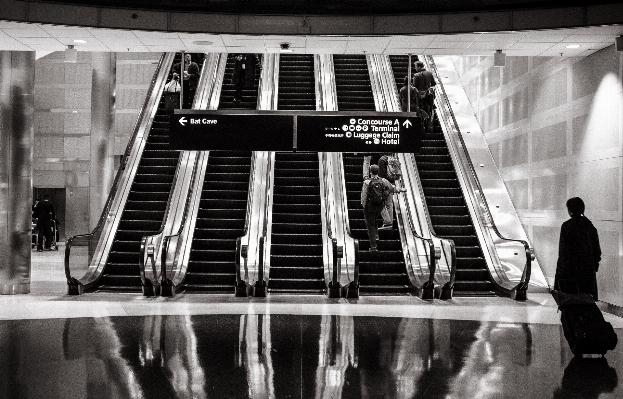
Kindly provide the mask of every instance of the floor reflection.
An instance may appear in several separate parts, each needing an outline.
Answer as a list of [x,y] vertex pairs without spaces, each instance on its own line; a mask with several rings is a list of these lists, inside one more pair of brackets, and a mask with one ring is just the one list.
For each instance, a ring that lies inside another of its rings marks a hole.
[[572,357],[559,325],[348,316],[250,315],[168,316],[124,317],[9,321],[0,321],[0,398],[7,398],[224,398],[521,398],[623,398],[623,392],[618,383],[622,351],[618,349],[608,354],[607,359],[577,359]]

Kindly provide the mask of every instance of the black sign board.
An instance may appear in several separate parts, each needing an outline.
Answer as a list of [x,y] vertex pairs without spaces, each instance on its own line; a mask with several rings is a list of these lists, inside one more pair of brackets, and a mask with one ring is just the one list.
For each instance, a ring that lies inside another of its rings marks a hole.
[[371,114],[367,116],[323,115],[298,115],[297,120],[297,150],[302,151],[337,152],[418,152],[419,141],[422,136],[422,122],[420,117],[393,116],[386,114]]
[[417,152],[422,133],[421,118],[402,113],[347,112],[322,112],[242,111],[221,111],[177,110],[170,117],[170,148],[177,150],[232,150],[277,151],[350,152]]
[[261,114],[257,113],[247,114],[242,113],[230,114],[225,114],[212,111],[188,111],[184,112],[176,111],[176,113],[170,116],[170,148],[177,150],[239,150],[262,151],[293,151],[293,137],[294,121],[292,114]]

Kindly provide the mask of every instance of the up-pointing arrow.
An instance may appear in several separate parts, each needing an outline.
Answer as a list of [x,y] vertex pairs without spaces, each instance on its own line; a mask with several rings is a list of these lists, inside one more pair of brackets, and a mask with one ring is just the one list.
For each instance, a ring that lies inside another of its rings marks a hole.
[[188,121],[184,118],[186,117],[182,117],[179,119],[179,123],[183,126],[185,126],[185,123]]
[[405,126],[405,128],[409,128],[412,124],[407,118],[403,123],[403,126]]

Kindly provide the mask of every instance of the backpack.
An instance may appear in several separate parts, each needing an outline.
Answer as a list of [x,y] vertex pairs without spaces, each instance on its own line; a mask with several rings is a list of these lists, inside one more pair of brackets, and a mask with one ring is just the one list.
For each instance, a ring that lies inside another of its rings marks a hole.
[[382,179],[378,178],[374,178],[369,181],[367,192],[368,205],[376,206],[380,205],[384,203],[387,197],[387,191]]
[[388,156],[387,159],[387,175],[388,179],[395,180],[399,178],[402,174],[401,169],[401,165],[397,157],[392,156]]

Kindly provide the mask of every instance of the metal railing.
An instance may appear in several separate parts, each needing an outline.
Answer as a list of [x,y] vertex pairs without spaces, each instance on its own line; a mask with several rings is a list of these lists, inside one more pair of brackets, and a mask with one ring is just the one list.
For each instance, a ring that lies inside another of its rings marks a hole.
[[[139,112],[135,126],[121,161],[121,165],[117,173],[101,215],[96,226],[90,233],[77,235],[67,238],[66,243],[64,263],[66,280],[68,285],[68,294],[81,294],[87,288],[96,283],[101,275],[120,217],[129,193],[130,188],[148,136],[167,77],[174,59],[174,53],[164,53],[158,63],[146,94],[146,98]],[[87,247],[86,263],[89,267],[83,278],[77,279],[71,276],[71,255],[72,247],[79,244]]]
[[[493,265],[498,275],[493,277],[496,285],[516,299],[525,299],[531,273],[531,264],[534,257],[534,252],[527,241],[505,237],[501,234],[496,225],[473,164],[466,145],[439,74],[432,56],[426,56],[425,61],[428,65],[429,70],[436,76],[437,84],[440,95],[436,96],[437,112],[440,120],[445,126],[446,138],[451,154],[455,154],[455,164],[462,173],[466,187],[466,191],[472,201],[473,209],[478,215],[479,227],[490,229],[499,241],[521,244],[525,253],[526,260],[520,280],[518,284],[513,286],[502,269],[497,265]],[[491,235],[484,232],[488,239],[487,244],[492,253],[492,258],[498,263],[497,253]]]

